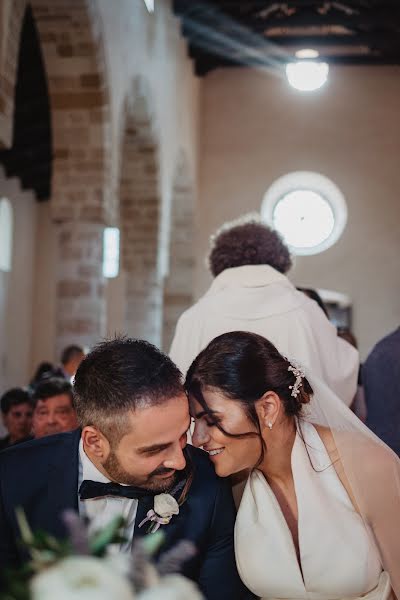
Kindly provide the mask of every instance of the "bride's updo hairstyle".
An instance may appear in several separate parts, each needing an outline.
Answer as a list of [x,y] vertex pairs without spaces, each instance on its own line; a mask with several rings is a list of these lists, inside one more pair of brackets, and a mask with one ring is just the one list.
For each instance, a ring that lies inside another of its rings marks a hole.
[[[189,368],[185,382],[185,387],[188,394],[196,399],[206,413],[209,420],[226,435],[233,437],[261,436],[261,429],[255,406],[256,402],[268,391],[275,392],[281,400],[285,415],[289,418],[301,416],[303,405],[309,402],[313,391],[307,379],[304,377],[297,396],[293,396],[291,386],[295,385],[296,377],[293,372],[288,370],[291,364],[285,357],[281,355],[273,344],[260,335],[248,332],[236,331],[219,335],[198,355]],[[204,389],[212,389],[220,392],[226,397],[241,404],[248,417],[255,425],[258,433],[250,432],[239,434],[232,434],[222,428],[205,401],[203,394]]]

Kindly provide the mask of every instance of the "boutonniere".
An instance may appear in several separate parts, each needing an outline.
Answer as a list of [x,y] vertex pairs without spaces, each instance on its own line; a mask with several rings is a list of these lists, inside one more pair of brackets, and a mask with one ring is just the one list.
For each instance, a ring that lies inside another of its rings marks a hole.
[[149,510],[145,519],[143,519],[139,525],[140,529],[146,522],[150,522],[150,526],[147,533],[153,533],[159,529],[161,525],[167,525],[171,520],[173,516],[179,514],[179,505],[176,499],[171,494],[163,493],[154,497],[154,505],[153,509]]

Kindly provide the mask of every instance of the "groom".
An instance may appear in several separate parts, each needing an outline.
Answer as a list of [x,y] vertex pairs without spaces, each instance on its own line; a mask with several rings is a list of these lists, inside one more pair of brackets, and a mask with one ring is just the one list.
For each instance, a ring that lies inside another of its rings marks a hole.
[[207,599],[216,600],[245,598],[245,592],[236,570],[233,545],[234,509],[230,487],[227,481],[217,478],[205,452],[186,445],[186,435],[190,422],[187,399],[182,387],[180,372],[168,357],[146,341],[121,338],[99,344],[84,360],[77,371],[74,386],[75,404],[81,430],[51,436],[23,444],[0,454],[0,571],[4,566],[18,564],[23,558],[18,542],[19,534],[14,508],[21,505],[33,530],[42,529],[60,538],[66,535],[61,513],[66,509],[74,509],[87,518],[93,530],[106,524],[118,513],[126,518],[125,541],[118,550],[130,552],[133,536],[146,535],[151,521],[141,524],[154,506],[154,497],[162,492],[173,494],[179,505],[179,514],[172,515],[169,523],[161,526],[165,534],[164,552],[182,539],[193,541],[197,549],[197,555],[184,565],[183,574],[196,581]]

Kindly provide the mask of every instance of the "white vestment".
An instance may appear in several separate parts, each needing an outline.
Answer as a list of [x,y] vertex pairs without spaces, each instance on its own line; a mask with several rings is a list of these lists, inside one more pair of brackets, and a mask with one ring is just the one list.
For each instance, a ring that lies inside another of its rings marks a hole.
[[220,334],[238,330],[261,334],[272,342],[282,354],[306,367],[309,372],[320,378],[349,406],[352,402],[356,391],[359,360],[357,350],[337,336],[336,328],[331,324],[315,301],[296,289],[286,276],[266,265],[249,265],[225,270],[215,278],[207,293],[193,306],[183,313],[178,321],[170,352],[170,356],[184,374],[198,353],[205,348],[210,341]]

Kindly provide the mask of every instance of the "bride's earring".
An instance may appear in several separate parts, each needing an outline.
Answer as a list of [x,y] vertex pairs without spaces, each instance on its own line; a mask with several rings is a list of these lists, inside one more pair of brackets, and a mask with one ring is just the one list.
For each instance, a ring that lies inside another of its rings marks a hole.
[[271,421],[269,421],[268,424],[269,429],[272,430],[273,425]]

